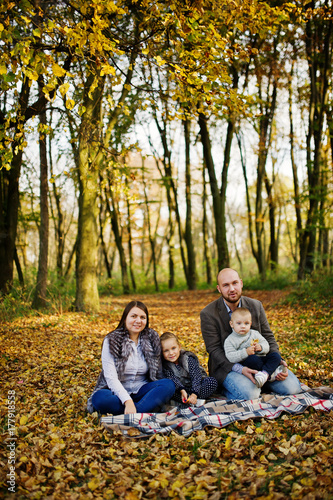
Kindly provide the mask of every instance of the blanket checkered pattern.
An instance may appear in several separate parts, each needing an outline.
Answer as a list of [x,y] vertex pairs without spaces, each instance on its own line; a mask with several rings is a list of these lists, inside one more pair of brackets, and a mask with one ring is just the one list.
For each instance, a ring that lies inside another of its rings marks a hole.
[[333,389],[325,386],[295,395],[287,396],[280,396],[269,394],[264,394],[258,399],[245,401],[227,400],[211,401],[200,407],[189,407],[184,409],[176,407],[166,413],[142,413],[114,416],[101,416],[101,423],[109,432],[120,431],[127,437],[148,437],[157,433],[167,434],[173,431],[184,436],[189,436],[192,432],[201,430],[208,426],[222,428],[235,421],[253,418],[260,418],[275,419],[283,412],[296,415],[305,412],[307,408],[312,407],[316,410],[333,411]]

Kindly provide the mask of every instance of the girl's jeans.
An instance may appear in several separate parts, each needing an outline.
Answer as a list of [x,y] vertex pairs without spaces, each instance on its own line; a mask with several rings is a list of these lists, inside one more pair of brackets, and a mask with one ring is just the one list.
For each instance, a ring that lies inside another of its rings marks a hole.
[[[171,399],[175,391],[175,386],[173,381],[169,379],[161,379],[156,381],[150,382],[142,386],[138,392],[130,395],[136,407],[138,413],[146,413],[153,412]],[[95,410],[103,414],[110,413],[114,415],[124,414],[125,407],[117,396],[113,394],[111,390],[107,389],[101,389],[92,395],[92,403]]]

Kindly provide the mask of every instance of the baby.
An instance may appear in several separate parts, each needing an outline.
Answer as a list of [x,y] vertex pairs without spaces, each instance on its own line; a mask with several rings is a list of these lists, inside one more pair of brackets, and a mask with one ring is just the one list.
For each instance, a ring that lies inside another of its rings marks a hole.
[[231,316],[230,324],[233,329],[232,333],[226,339],[224,345],[225,354],[228,360],[233,363],[241,363],[242,365],[258,371],[254,376],[257,387],[261,388],[267,381],[274,381],[278,373],[287,369],[280,364],[281,360],[281,355],[277,352],[270,352],[270,347],[267,340],[257,331],[251,329],[252,319],[250,311],[246,308],[241,307],[235,309]]
[[191,352],[182,350],[177,336],[170,332],[165,332],[160,337],[162,349],[162,353],[163,373],[166,378],[170,378],[174,383],[177,388],[173,397],[177,402],[181,402],[199,406],[205,403],[205,399],[215,392],[218,384],[215,378],[208,376],[204,369],[200,365],[197,356]]

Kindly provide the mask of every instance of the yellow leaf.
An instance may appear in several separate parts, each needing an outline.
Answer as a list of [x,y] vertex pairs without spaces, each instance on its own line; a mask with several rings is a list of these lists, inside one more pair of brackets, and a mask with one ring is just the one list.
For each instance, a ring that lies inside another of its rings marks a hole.
[[26,416],[22,416],[20,419],[20,425],[26,425],[26,424],[28,421],[28,417]]
[[312,479],[308,477],[309,478],[302,478],[300,482],[301,482],[302,485],[307,486],[313,486],[314,482],[313,479]]
[[178,480],[176,480],[172,485],[172,490],[179,489],[183,487],[184,485],[184,483]]
[[142,50],[142,54],[147,55],[149,54],[149,49],[147,48],[143,49]]
[[70,110],[74,108],[75,104],[75,101],[71,99],[67,99],[66,102],[66,108]]
[[53,74],[57,77],[61,77],[65,75],[66,73],[67,72],[56,63],[55,62],[52,66],[52,70]]
[[114,67],[108,64],[104,64],[101,66],[100,75],[102,76],[110,74],[115,75],[116,75],[116,71],[115,71]]
[[101,483],[99,478],[95,477],[89,483],[88,481],[88,485],[89,489],[93,491],[99,487]]
[[228,449],[231,447],[232,439],[232,437],[230,436],[228,436],[225,443],[225,448]]
[[155,59],[158,65],[161,66],[167,62],[159,56],[156,56]]
[[70,85],[68,84],[70,83],[65,83],[59,87],[59,90],[62,96],[64,97],[68,90]]
[[5,74],[7,73],[7,69],[5,64],[0,64],[0,74]]
[[257,476],[266,476],[267,474],[265,469],[261,468],[257,470]]

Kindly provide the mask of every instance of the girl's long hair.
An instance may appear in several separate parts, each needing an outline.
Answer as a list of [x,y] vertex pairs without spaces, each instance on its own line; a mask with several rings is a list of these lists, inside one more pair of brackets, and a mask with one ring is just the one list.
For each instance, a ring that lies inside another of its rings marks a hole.
[[137,307],[143,311],[146,315],[147,322],[145,328],[149,328],[149,317],[148,310],[146,306],[143,302],[139,301],[134,301],[134,300],[129,303],[126,306],[124,310],[118,326],[117,325],[117,329],[121,329],[119,328],[125,329],[125,325],[127,317],[129,313],[132,308]]

